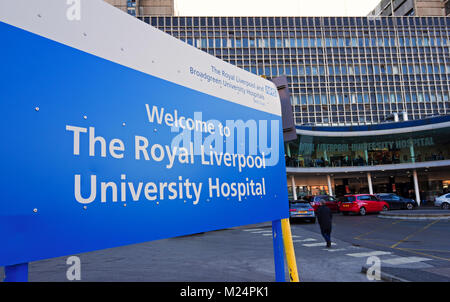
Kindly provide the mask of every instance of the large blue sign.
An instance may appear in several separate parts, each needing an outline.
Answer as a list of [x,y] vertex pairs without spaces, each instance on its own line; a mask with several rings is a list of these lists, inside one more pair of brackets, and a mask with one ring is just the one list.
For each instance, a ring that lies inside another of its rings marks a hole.
[[[270,83],[224,63],[196,49],[192,52],[199,58],[205,57],[211,62],[201,65],[198,60],[185,62],[185,66],[175,66],[177,74],[192,86],[156,76],[127,64],[120,64],[93,52],[88,52],[43,36],[2,21],[0,25],[2,67],[0,71],[1,141],[0,155],[2,169],[0,178],[2,198],[0,202],[0,266],[8,265],[165,238],[284,218],[288,217],[288,209],[281,120],[279,113],[260,109],[278,99],[268,93],[274,88]],[[223,97],[207,92],[224,90]],[[167,71],[157,67],[160,75]],[[196,89],[204,84],[206,90]],[[125,17],[127,22],[137,22]],[[148,25],[131,23],[140,27]]]

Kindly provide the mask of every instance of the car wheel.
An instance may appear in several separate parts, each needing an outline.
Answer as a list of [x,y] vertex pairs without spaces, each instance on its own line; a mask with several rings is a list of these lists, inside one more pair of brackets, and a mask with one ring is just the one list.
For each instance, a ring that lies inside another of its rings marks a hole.
[[359,211],[359,212],[361,216],[365,216],[366,214],[366,209],[363,207],[361,207]]
[[385,204],[382,208],[383,213],[384,212],[389,210],[387,206]]
[[449,203],[445,203],[447,202],[443,203],[442,202],[441,208],[445,210],[448,210],[450,207]]
[[406,209],[411,210],[415,209],[414,208],[414,205],[411,203],[407,203],[406,205]]

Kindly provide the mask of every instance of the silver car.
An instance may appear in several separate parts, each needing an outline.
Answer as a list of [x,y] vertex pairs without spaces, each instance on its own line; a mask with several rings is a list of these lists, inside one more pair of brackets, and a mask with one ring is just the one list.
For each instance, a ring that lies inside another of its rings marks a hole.
[[316,219],[314,208],[307,202],[302,200],[299,200],[295,201],[290,201],[290,216],[291,220],[298,220],[296,219],[303,220],[307,220],[313,223],[315,223]]
[[435,206],[438,206],[442,208],[443,209],[448,210],[450,207],[450,193],[448,193],[441,196],[437,197],[434,203]]

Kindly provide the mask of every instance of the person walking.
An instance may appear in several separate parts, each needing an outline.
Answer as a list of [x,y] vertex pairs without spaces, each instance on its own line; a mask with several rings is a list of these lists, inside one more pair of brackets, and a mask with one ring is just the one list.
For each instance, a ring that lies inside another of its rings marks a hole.
[[316,214],[320,228],[322,236],[323,236],[326,242],[326,247],[329,248],[331,247],[331,242],[332,220],[332,214],[330,209],[326,206],[324,200],[320,200],[320,205],[317,210]]

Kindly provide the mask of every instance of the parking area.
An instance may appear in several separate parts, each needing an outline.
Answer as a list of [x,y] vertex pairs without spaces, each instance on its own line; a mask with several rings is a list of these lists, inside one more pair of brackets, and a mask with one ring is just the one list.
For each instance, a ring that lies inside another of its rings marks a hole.
[[[450,243],[449,239],[450,220],[415,220],[387,219],[379,218],[378,214],[369,214],[365,216],[354,215],[346,216],[339,214],[333,214],[333,228],[332,237],[347,242],[353,246],[363,247],[377,251],[381,259],[385,255],[397,255],[398,259],[383,262],[385,268],[407,280],[412,281],[450,281]],[[317,224],[300,223],[292,223],[292,229],[303,229],[319,233],[319,228]],[[423,267],[417,267],[414,263],[425,263]],[[402,264],[397,266],[391,264]]]

